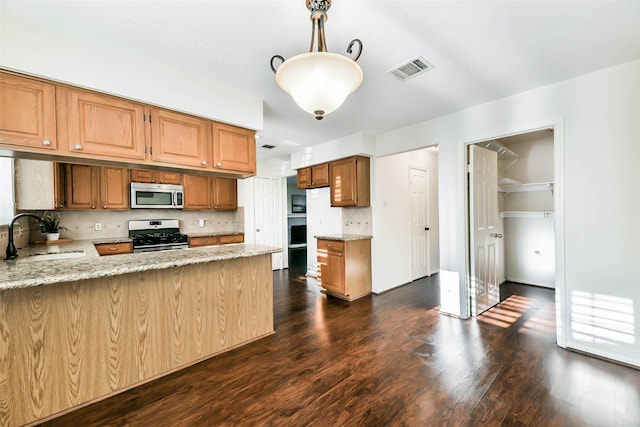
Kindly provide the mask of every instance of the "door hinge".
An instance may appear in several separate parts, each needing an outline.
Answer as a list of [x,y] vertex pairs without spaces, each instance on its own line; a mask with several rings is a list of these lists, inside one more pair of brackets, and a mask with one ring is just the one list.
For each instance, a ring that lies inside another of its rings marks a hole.
[[152,121],[152,116],[150,112],[149,117],[149,123],[153,122]]
[[467,164],[466,167],[466,172],[469,173],[470,173],[472,169],[471,168],[471,164]]
[[147,148],[145,145],[144,149],[144,153],[146,156],[147,152]]
[[152,155],[153,154],[153,150],[151,146],[149,149],[150,154]]
[[146,122],[146,114],[143,113],[143,122]]

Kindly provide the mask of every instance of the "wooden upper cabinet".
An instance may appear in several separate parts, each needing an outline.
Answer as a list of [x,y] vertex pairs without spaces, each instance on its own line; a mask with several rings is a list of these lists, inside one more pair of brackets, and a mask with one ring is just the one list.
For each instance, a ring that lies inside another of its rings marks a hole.
[[124,210],[129,209],[130,203],[130,186],[129,173],[128,169],[109,167],[100,167],[100,205],[102,209],[117,209]]
[[99,205],[98,195],[99,187],[99,168],[94,166],[71,164],[64,164],[65,198],[65,209],[97,209]]
[[32,149],[56,150],[57,146],[56,130],[55,85],[5,73],[0,73],[0,144],[28,147]]
[[324,163],[322,164],[316,165],[300,169],[297,170],[297,187],[301,189],[327,187],[330,185],[329,174],[329,163]]
[[232,178],[224,178],[193,175],[184,174],[184,210],[237,210],[237,180]]
[[212,206],[214,210],[237,210],[237,180],[230,178],[211,177],[212,197]]
[[211,210],[209,181],[209,177],[205,176],[185,174],[183,178],[184,184],[184,210]]
[[213,135],[213,166],[215,170],[234,172],[247,173],[255,176],[256,170],[256,158],[255,131],[224,124],[214,122],[212,125]]
[[149,170],[135,169],[131,169],[131,182],[149,183],[172,184],[182,184],[182,174],[177,172],[153,171]]
[[129,176],[128,169],[121,168],[92,166],[72,164],[64,164],[65,195],[65,209],[109,209],[124,210],[129,209]]
[[27,159],[15,158],[14,163],[15,199],[16,209],[21,210],[53,210],[64,206],[64,195],[63,178],[59,172],[60,168],[59,164],[49,161],[44,161]]
[[79,156],[98,157],[102,158],[107,157],[131,160],[145,160],[145,136],[144,105],[107,95],[60,86],[56,87],[58,137],[60,145],[67,144],[69,154],[73,153]]
[[331,206],[336,207],[343,207],[347,206],[360,207],[365,207],[370,205],[370,162],[369,158],[360,156],[356,156],[348,158],[330,162],[330,186]]
[[211,164],[209,147],[210,135],[210,128],[209,121],[186,115],[165,110],[149,108],[151,129],[151,157],[153,161],[173,164],[201,169],[211,169]]

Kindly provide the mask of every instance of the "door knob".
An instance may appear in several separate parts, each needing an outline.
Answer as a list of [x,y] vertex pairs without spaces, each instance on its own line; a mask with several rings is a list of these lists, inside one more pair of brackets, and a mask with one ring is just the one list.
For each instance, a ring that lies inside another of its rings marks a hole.
[[429,227],[425,227],[425,231],[429,231]]
[[504,236],[501,234],[497,233],[493,235],[493,237],[497,238],[501,238]]
[[260,232],[260,229],[258,228],[257,227],[256,232]]

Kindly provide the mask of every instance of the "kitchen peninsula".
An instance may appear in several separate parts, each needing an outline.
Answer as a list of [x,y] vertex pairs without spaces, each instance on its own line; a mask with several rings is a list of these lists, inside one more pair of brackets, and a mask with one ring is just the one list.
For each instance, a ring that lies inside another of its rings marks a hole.
[[0,262],[0,425],[20,425],[47,418],[131,388],[273,333],[273,296],[271,266],[271,255],[281,249],[252,244],[235,244],[177,250],[99,257],[92,242],[75,242],[69,253],[84,251],[83,257],[32,262],[23,252],[17,261]]

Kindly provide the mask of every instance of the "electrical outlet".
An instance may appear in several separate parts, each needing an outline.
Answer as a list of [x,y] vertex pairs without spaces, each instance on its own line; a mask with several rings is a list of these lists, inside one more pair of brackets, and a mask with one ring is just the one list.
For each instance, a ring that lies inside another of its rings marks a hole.
[[102,224],[100,223],[95,223],[94,226],[94,230],[97,231],[101,231],[102,229]]

